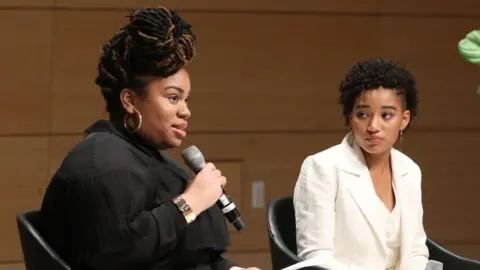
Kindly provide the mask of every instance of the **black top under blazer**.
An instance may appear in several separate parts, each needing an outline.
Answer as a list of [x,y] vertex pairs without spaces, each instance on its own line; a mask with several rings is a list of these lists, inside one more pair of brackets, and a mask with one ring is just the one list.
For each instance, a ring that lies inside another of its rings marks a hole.
[[115,124],[105,119],[96,122],[86,130],[87,136],[70,151],[53,177],[44,198],[41,210],[41,232],[47,241],[74,270],[146,270],[171,269],[227,270],[234,264],[221,256],[229,246],[229,236],[226,222],[220,209],[214,206],[200,214],[195,221],[187,225],[186,220],[171,200],[185,190],[188,181],[193,177],[164,152],[147,145],[136,135],[126,132],[122,124]]

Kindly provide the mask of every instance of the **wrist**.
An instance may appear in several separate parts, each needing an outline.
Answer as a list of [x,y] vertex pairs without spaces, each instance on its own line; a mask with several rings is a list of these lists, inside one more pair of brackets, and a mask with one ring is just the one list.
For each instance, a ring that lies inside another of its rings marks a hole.
[[187,223],[188,224],[192,223],[196,218],[198,214],[195,213],[190,205],[183,195],[179,195],[172,199],[172,201],[176,206],[180,212],[184,217]]
[[203,210],[199,207],[198,196],[196,196],[190,192],[188,190],[180,195],[186,202],[188,204],[195,215],[198,216]]

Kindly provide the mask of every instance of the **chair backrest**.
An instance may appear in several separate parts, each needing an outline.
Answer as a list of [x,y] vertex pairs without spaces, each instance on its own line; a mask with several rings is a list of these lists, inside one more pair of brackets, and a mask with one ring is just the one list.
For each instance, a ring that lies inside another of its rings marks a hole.
[[[279,270],[299,262],[302,260],[297,255],[295,215],[293,204],[293,200],[291,196],[287,196],[276,199],[268,203],[267,208],[267,226],[269,237],[270,251],[273,270]],[[327,270],[327,269],[320,267],[308,267],[303,269]]]
[[[293,203],[293,199],[290,195],[276,199],[270,202],[267,207],[267,225],[269,236],[270,250],[273,270],[279,270],[301,261],[297,255],[296,242],[296,236],[295,215]],[[480,270],[480,262],[459,256],[442,247],[431,239],[427,238],[427,245],[430,254],[429,259],[438,261],[443,263],[445,270],[454,270],[458,269],[465,270]],[[316,267],[317,270],[328,270],[320,267]]]
[[37,230],[40,219],[40,211],[30,211],[17,215],[17,225],[19,233],[21,245],[24,257],[25,266],[26,270],[70,270],[70,268],[42,238]]
[[431,239],[427,238],[427,245],[430,254],[429,259],[438,261],[443,263],[444,270],[454,269],[469,270],[480,270],[480,262],[457,255],[439,245]]

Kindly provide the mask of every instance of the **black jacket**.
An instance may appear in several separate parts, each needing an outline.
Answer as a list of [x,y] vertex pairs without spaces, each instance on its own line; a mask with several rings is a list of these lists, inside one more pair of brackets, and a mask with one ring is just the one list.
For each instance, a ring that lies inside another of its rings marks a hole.
[[226,251],[229,244],[229,237],[226,223],[221,210],[214,206],[199,215],[193,223],[187,225],[185,220],[171,199],[185,190],[187,182],[192,176],[164,152],[144,144],[138,136],[127,133],[122,125],[116,125],[109,121],[99,120],[86,130],[87,137],[74,147],[64,160],[52,180],[46,192],[42,206],[42,221],[41,232],[54,249],[61,255],[74,270],[134,270],[178,269],[227,270],[234,264],[220,255]]

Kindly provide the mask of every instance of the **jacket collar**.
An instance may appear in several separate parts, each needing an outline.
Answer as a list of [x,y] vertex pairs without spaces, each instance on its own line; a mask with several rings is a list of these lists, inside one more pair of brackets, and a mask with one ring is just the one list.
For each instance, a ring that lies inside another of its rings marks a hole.
[[99,120],[95,122],[84,131],[85,136],[95,133],[100,132],[104,132],[113,134],[120,137],[125,140],[132,144],[147,154],[154,157],[158,158],[160,154],[159,153],[159,149],[152,144],[143,139],[141,136],[136,133],[132,133],[127,131],[123,125],[123,123],[115,122],[107,120]]
[[127,131],[123,125],[123,123],[115,122],[108,120],[99,120],[95,122],[84,131],[85,136],[99,132],[104,132],[112,134],[122,138],[131,144],[138,149],[151,157],[159,160],[168,164],[167,168],[171,171],[175,173],[180,176],[188,182],[191,178],[190,174],[177,163],[174,159],[170,157],[166,150],[161,150],[154,146],[153,144],[149,143],[136,133],[132,133]]
[[[346,135],[342,141],[341,146],[343,152],[347,162],[345,162],[340,165],[343,170],[358,176],[369,173],[364,156],[359,146],[356,142],[352,133],[351,132]],[[394,176],[404,177],[408,173],[408,167],[404,163],[404,158],[402,153],[397,150],[392,148],[390,152],[390,160]]]
[[[345,162],[341,162],[340,169],[350,175],[348,188],[353,197],[378,237],[379,243],[386,253],[386,238],[383,227],[381,226],[382,222],[378,217],[375,199],[375,194],[371,180],[370,174],[361,149],[355,141],[352,134],[348,133],[342,141],[341,146],[343,153],[342,158],[346,158]],[[409,221],[410,206],[407,194],[408,190],[405,187],[403,179],[408,173],[409,167],[406,162],[407,158],[403,154],[393,148],[390,154],[390,158],[392,166],[392,173],[397,192],[397,196],[396,200],[402,210],[402,224],[401,228],[402,248],[409,245],[411,224]]]

